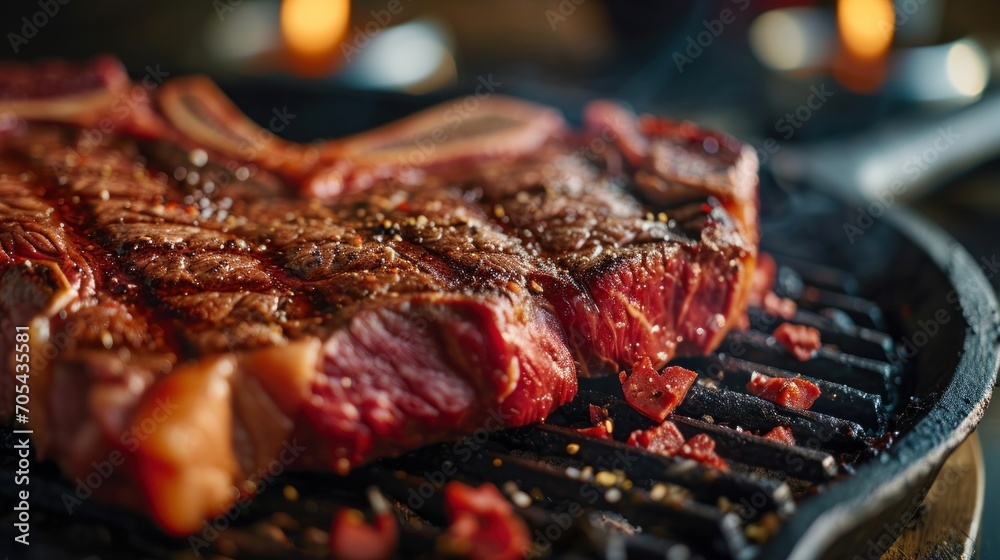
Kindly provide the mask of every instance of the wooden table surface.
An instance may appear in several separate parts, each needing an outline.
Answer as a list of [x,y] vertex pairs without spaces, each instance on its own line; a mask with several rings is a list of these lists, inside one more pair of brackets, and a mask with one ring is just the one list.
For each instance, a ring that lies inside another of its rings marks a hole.
[[972,558],[976,550],[984,499],[985,480],[982,449],[978,434],[974,432],[949,458],[925,497],[921,510],[891,548],[882,556],[883,560],[967,560]]

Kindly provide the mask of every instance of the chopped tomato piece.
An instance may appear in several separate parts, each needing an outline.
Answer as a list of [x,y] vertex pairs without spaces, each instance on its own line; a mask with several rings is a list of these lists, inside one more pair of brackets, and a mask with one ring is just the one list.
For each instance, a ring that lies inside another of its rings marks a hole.
[[755,372],[747,386],[747,390],[757,396],[785,407],[807,409],[811,407],[820,394],[819,388],[813,383],[800,378],[772,378]]
[[724,460],[715,453],[715,442],[711,437],[705,434],[697,434],[684,443],[678,452],[679,456],[697,461],[708,466],[724,471],[728,471],[728,466]]
[[612,433],[608,431],[606,421],[588,428],[577,429],[577,432],[583,435],[600,439],[613,439]]
[[804,361],[811,359],[814,352],[820,348],[821,344],[819,331],[815,328],[787,323],[783,323],[775,329],[773,335],[776,340],[799,360]]
[[777,267],[773,258],[767,253],[761,252],[758,256],[755,269],[751,279],[747,301],[750,306],[759,307],[763,306],[765,296],[772,292],[777,273]]
[[643,448],[651,452],[672,456],[679,450],[684,443],[684,438],[673,422],[665,421],[659,425],[646,430],[636,430],[631,433],[627,441],[628,445]]
[[777,426],[762,436],[765,438],[794,446],[796,442],[795,438],[790,428],[785,426]]
[[515,515],[510,504],[493,484],[487,483],[475,488],[457,481],[451,481],[444,488],[445,507],[450,523],[446,534],[461,555],[472,560],[518,560],[523,558],[531,546],[528,529],[523,520]]
[[364,514],[360,511],[352,508],[341,508],[334,517],[330,532],[330,548],[332,557],[339,560],[384,560],[392,557],[397,548],[398,540],[398,524],[394,514],[390,511],[378,514],[371,525],[366,522]]
[[667,367],[659,374],[653,367],[648,356],[640,359],[634,367],[631,376],[621,371],[619,378],[622,385],[626,401],[637,411],[658,422],[662,422],[667,416],[682,400],[697,376],[695,372],[676,366]]

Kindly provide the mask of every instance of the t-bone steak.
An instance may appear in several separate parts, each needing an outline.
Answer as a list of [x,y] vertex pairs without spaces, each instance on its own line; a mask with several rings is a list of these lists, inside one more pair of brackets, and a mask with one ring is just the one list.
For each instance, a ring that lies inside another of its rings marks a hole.
[[0,66],[0,303],[2,364],[0,417],[14,421],[14,328],[29,327],[31,427],[39,456],[55,460],[71,478],[84,477],[115,452],[126,460],[96,492],[105,499],[147,512],[169,533],[188,534],[228,508],[276,458],[290,467],[345,472],[357,465],[436,442],[458,439],[483,427],[510,427],[538,422],[575,395],[578,377],[614,374],[647,357],[659,368],[675,356],[710,353],[729,329],[742,323],[757,252],[756,160],[751,150],[727,136],[661,118],[635,115],[611,102],[594,102],[584,112],[584,126],[571,130],[553,109],[495,94],[461,119],[443,105],[364,134],[308,145],[286,142],[258,129],[205,77],[169,79],[136,105],[133,85],[115,59],[103,58],[82,66],[58,62]]

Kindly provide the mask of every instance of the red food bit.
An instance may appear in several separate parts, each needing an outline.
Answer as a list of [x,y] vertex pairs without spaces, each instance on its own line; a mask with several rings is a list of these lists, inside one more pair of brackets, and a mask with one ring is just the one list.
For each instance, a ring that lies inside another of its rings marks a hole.
[[790,428],[785,426],[777,426],[762,437],[772,440],[794,446],[796,442],[795,438]]
[[724,471],[728,471],[728,466],[724,460],[715,453],[715,442],[711,437],[705,434],[697,434],[691,438],[681,446],[677,454],[682,457],[695,460],[705,465]]
[[782,406],[792,408],[807,409],[811,407],[820,394],[819,388],[811,382],[800,378],[772,378],[755,372],[747,385],[747,389],[750,393]]
[[665,421],[659,425],[646,430],[637,430],[632,432],[627,441],[627,445],[644,448],[649,451],[667,456],[678,456],[694,460],[711,467],[726,471],[728,467],[724,460],[715,453],[715,441],[705,434],[698,434],[685,442],[684,438],[673,422]]
[[818,330],[814,328],[801,325],[796,325],[788,323],[783,323],[775,329],[773,335],[776,340],[799,360],[804,361],[811,359],[814,352],[819,349],[821,345],[820,334]]
[[364,514],[360,511],[352,508],[341,508],[335,516],[330,531],[330,549],[333,558],[340,560],[384,560],[393,556],[398,544],[398,524],[394,514],[390,511],[377,514],[371,526],[366,522]]
[[780,297],[773,292],[769,292],[763,296],[762,307],[765,312],[772,315],[786,319],[793,318],[797,310],[797,304],[792,300],[788,298],[784,298]]
[[610,440],[614,438],[611,433],[607,428],[607,421],[606,421],[598,424],[598,425],[586,428],[577,429],[577,432],[583,435],[600,439],[606,439]]
[[593,404],[588,405],[589,416],[592,423],[596,425],[602,423],[609,418],[607,410],[603,408]]
[[651,452],[672,456],[681,448],[685,441],[683,436],[679,431],[674,423],[669,421],[665,421],[659,425],[646,430],[636,430],[631,433],[627,441],[627,445],[643,448]]
[[747,301],[750,306],[758,307],[762,307],[765,296],[771,293],[776,277],[777,266],[773,258],[767,253],[761,252],[758,256],[756,263],[756,267],[751,278]]
[[450,523],[446,534],[454,551],[471,560],[518,560],[523,558],[529,549],[530,543],[528,528],[520,518],[514,515],[511,505],[493,484],[487,483],[475,488],[457,481],[451,481],[444,488],[445,507]]
[[637,411],[658,422],[662,422],[667,416],[682,400],[697,376],[695,372],[676,366],[667,367],[660,374],[653,368],[650,358],[647,356],[640,359],[634,367],[631,376],[621,371],[619,378],[622,385],[626,401]]
[[741,313],[736,316],[732,327],[734,331],[744,332],[748,330],[750,326],[749,316],[745,313]]

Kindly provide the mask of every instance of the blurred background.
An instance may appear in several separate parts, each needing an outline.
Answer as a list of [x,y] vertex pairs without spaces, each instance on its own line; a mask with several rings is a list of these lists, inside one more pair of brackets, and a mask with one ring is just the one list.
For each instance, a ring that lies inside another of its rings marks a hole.
[[[557,105],[573,120],[588,99],[610,96],[640,111],[658,112],[727,131],[756,146],[765,174],[773,180],[828,190],[858,201],[859,227],[886,207],[904,201],[946,228],[968,248],[996,287],[1000,280],[1000,4],[978,0],[722,0],[654,2],[590,0],[177,0],[168,3],[119,0],[5,0],[0,11],[5,40],[0,57],[23,61],[52,56],[80,60],[103,52],[119,55],[137,80],[197,72],[211,74],[253,119],[266,124],[275,112],[285,115],[279,135],[300,141],[348,134],[400,116],[436,100],[465,95],[483,88]],[[980,426],[987,470],[981,558],[1000,558],[1000,536],[990,529],[1000,526],[1000,404]]]

